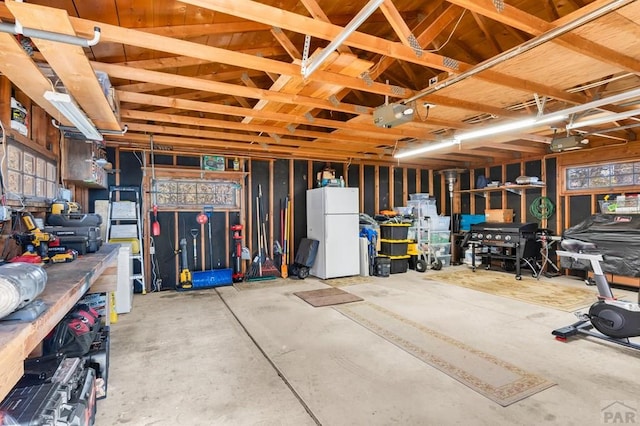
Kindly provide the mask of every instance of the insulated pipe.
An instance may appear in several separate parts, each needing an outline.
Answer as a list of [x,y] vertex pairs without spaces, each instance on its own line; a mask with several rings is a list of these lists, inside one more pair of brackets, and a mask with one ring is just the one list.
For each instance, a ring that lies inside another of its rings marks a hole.
[[29,263],[16,262],[14,263],[8,263],[0,266],[0,318],[4,317],[18,309],[22,308],[39,296],[45,288],[47,280],[47,273],[41,266]]
[[336,38],[326,47],[309,63],[308,62],[310,58],[305,61],[301,69],[301,73],[305,79],[314,72],[331,54],[335,50],[383,3],[384,0],[370,0],[368,4],[353,18]]
[[564,34],[620,8],[637,0],[615,0],[577,19],[562,26],[553,29],[489,59],[466,71],[454,77],[445,80],[401,102],[406,104],[417,100],[468,78],[528,51]]
[[84,47],[90,47],[95,45],[100,41],[101,31],[99,27],[94,27],[94,37],[91,39],[86,39],[81,37],[30,28],[23,27],[17,22],[14,24],[0,23],[0,31],[7,33],[24,35],[25,37],[36,38]]

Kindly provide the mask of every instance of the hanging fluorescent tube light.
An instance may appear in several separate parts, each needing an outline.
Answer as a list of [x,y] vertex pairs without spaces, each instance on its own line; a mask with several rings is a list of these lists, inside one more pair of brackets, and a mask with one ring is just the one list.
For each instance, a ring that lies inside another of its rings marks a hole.
[[48,101],[74,125],[87,139],[99,141],[103,141],[103,135],[99,132],[95,126],[86,115],[73,100],[70,95],[52,91],[45,91],[44,98]]
[[400,152],[393,157],[395,158],[403,158],[418,155],[423,153],[450,147],[455,145],[459,145],[462,141],[481,137],[504,133],[558,121],[568,118],[566,115],[558,114],[553,114],[542,117],[525,119],[503,124],[488,127],[474,131],[463,133],[456,135],[454,139],[431,144],[418,148],[406,151]]
[[456,139],[451,139],[425,145],[419,148],[409,150],[400,152],[394,155],[394,158],[400,159],[417,155],[445,148],[448,148],[460,144],[460,140]]
[[593,118],[580,121],[571,123],[566,126],[567,130],[578,128],[591,126],[600,124],[607,123],[629,118],[640,114],[640,109],[631,110],[619,113],[602,115]]
[[554,115],[544,116],[537,118],[532,118],[514,121],[508,123],[491,126],[485,128],[455,135],[455,138],[461,141],[509,132],[524,129],[535,126],[545,124],[562,120],[568,117],[565,115]]
[[301,70],[302,75],[305,79],[314,72],[354,31],[385,1],[383,0],[370,0],[368,4],[345,26],[341,33],[326,47],[310,62],[311,58],[306,61],[311,63],[305,63],[303,62]]

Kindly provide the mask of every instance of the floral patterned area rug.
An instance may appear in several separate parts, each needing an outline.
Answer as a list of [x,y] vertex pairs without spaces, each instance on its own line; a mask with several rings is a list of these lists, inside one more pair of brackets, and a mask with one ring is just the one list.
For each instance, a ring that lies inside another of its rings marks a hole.
[[367,302],[332,307],[337,311],[424,362],[446,374],[477,392],[503,406],[507,406],[553,386],[554,383],[485,352],[476,349],[468,345],[399,315],[380,306]]

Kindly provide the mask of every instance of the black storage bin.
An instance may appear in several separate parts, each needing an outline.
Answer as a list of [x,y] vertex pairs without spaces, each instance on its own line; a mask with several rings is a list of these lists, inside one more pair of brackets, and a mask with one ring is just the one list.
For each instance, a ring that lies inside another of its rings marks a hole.
[[410,255],[403,256],[394,256],[390,257],[390,274],[402,273],[406,273],[408,269],[408,266]]
[[408,232],[410,225],[403,223],[391,223],[387,224],[380,224],[380,234],[381,239],[392,240],[405,240],[408,236]]
[[382,277],[388,277],[391,272],[391,262],[390,258],[378,256],[374,261],[374,275]]
[[407,255],[408,247],[410,240],[390,240],[380,239],[380,253],[386,256],[403,256]]

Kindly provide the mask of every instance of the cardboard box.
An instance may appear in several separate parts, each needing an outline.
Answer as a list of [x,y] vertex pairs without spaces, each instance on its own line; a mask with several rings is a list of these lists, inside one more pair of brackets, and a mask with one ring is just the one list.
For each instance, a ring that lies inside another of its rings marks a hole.
[[513,223],[513,209],[485,209],[485,216],[486,222]]

